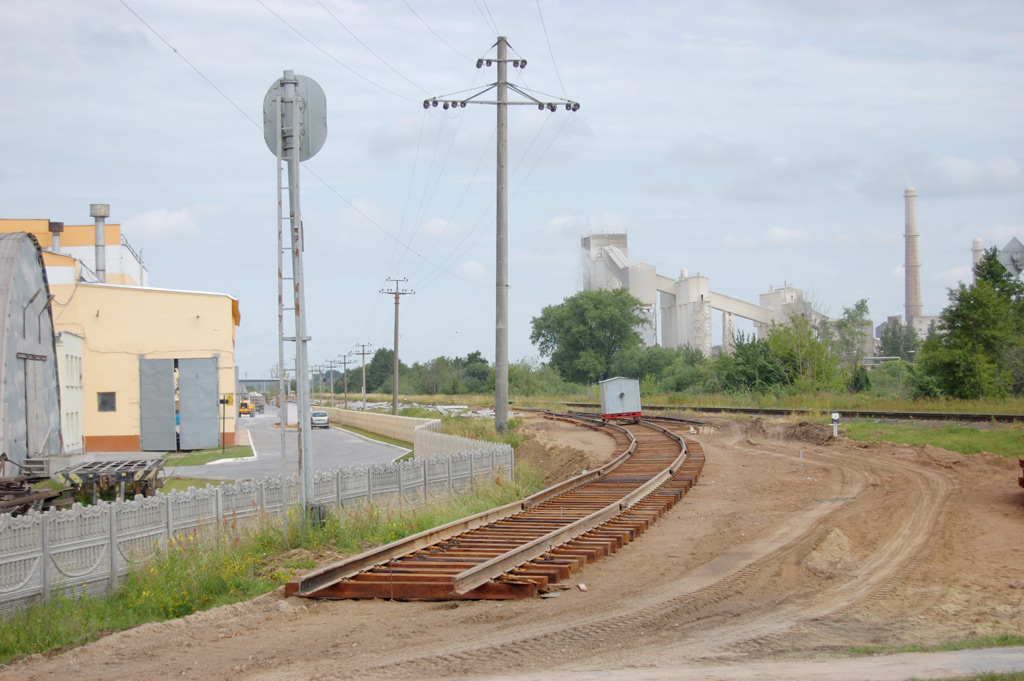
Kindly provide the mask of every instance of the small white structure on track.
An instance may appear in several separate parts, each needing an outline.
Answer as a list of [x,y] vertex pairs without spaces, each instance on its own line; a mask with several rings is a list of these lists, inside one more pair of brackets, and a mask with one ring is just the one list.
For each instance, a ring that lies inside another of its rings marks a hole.
[[630,419],[638,420],[642,417],[639,380],[621,377],[615,377],[599,382],[599,388],[602,420]]

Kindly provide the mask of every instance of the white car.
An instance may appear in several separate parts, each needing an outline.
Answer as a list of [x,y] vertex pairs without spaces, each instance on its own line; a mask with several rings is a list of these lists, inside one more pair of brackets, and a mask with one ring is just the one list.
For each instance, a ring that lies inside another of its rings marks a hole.
[[330,428],[330,423],[328,413],[325,411],[313,411],[311,415],[311,428],[323,428],[325,429]]

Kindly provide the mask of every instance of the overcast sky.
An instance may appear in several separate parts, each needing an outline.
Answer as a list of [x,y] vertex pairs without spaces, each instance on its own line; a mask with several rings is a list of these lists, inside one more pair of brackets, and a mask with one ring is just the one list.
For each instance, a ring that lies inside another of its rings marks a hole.
[[327,96],[328,135],[323,149],[302,166],[302,186],[310,364],[325,362],[369,342],[372,349],[392,346],[393,298],[379,293],[391,276],[416,293],[402,298],[400,355],[406,363],[479,351],[494,360],[495,106],[423,110],[425,97],[469,95],[496,80],[496,68],[476,69],[477,58],[495,57],[495,36],[508,36],[512,57],[527,59],[527,69],[509,69],[510,80],[546,101],[570,99],[581,103],[578,113],[509,107],[510,359],[537,357],[529,338],[531,318],[581,288],[579,237],[596,231],[628,231],[630,258],[675,279],[682,268],[708,276],[712,290],[752,302],[772,285],[792,284],[832,317],[866,297],[875,323],[903,312],[903,191],[917,188],[924,313],[938,314],[947,301],[946,289],[970,278],[971,239],[999,248],[1024,231],[1024,3],[1010,1],[608,2],[585,0],[160,0],[0,0],[0,57],[8,93],[0,120],[0,216],[90,224],[89,203],[107,203],[134,249],[142,250],[152,286],[228,293],[241,301],[236,357],[242,376],[264,376],[277,361],[276,168],[261,131],[264,94],[287,68],[318,81]]

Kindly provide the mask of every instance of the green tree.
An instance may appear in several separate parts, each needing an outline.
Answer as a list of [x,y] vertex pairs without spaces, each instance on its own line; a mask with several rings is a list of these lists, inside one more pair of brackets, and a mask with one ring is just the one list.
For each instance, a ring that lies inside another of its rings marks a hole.
[[997,250],[989,249],[975,269],[976,282],[969,286],[962,284],[949,291],[949,304],[942,312],[938,326],[939,333],[925,341],[918,355],[918,363],[923,385],[933,384],[941,394],[959,398],[997,397],[1024,394],[1024,285],[1009,274],[997,259]]
[[785,384],[794,387],[799,391],[834,390],[842,384],[837,382],[838,357],[832,350],[828,341],[830,332],[826,329],[820,330],[804,315],[793,316],[786,324],[776,324],[771,327],[767,341],[770,357],[777,363],[777,369],[784,377]]
[[[392,393],[394,351],[390,349],[380,348],[374,354],[371,360],[366,366],[366,387],[368,392],[385,393]],[[400,375],[405,368],[400,362],[399,371]],[[359,373],[359,386],[361,390],[361,367]]]
[[647,376],[659,376],[674,363],[684,350],[667,348],[661,346],[641,347],[637,346],[621,350],[612,357],[609,369],[609,375],[641,379]]
[[532,319],[531,340],[565,380],[580,383],[592,383],[609,377],[611,360],[618,352],[640,347],[641,340],[636,328],[648,322],[642,314],[640,302],[625,289],[584,291],[565,299],[561,304],[544,307],[539,316]]
[[914,353],[919,349],[920,342],[916,329],[912,326],[904,326],[900,317],[892,317],[885,326],[879,340],[879,353],[885,357],[899,357],[903,360],[909,360]]
[[836,351],[843,366],[850,368],[858,366],[861,362],[865,354],[867,340],[872,337],[872,328],[867,299],[861,299],[851,308],[844,308],[842,317],[834,323]]
[[718,378],[718,385],[723,389],[730,392],[766,392],[777,386],[788,385],[789,381],[778,359],[774,354],[767,339],[758,339],[752,335],[748,336],[741,333],[737,335],[731,354],[721,356],[714,362],[714,371]]

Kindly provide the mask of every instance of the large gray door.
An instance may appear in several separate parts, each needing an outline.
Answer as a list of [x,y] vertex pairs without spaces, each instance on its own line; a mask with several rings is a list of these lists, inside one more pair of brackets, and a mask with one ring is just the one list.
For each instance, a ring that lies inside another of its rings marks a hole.
[[220,417],[218,383],[218,358],[204,358],[202,359],[178,359],[179,408],[180,422],[180,449],[185,450],[215,448],[220,446]]
[[145,451],[173,451],[177,450],[175,417],[174,359],[148,359],[140,358],[140,448]]

